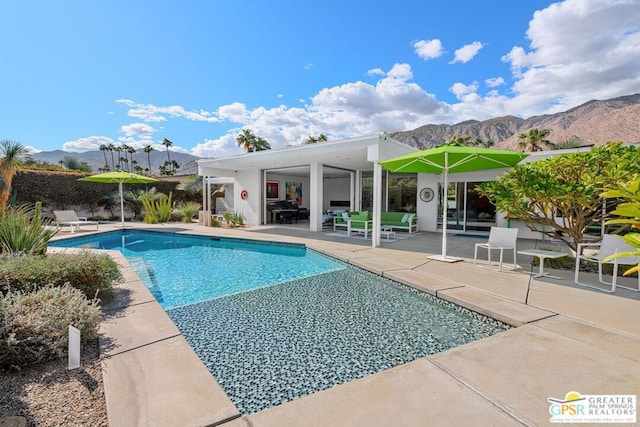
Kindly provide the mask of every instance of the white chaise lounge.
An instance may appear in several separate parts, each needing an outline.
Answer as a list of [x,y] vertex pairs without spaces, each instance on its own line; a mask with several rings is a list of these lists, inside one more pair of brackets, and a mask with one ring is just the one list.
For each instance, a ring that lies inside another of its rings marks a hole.
[[71,210],[54,210],[53,212],[55,216],[55,223],[57,228],[64,226],[70,226],[71,234],[82,225],[96,225],[96,230],[100,229],[99,228],[99,222],[95,221],[88,221],[86,217],[78,217],[75,211]]

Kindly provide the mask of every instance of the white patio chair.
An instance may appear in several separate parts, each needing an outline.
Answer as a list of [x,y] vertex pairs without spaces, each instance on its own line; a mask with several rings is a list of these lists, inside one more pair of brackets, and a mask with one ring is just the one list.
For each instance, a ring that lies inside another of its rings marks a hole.
[[485,243],[476,243],[474,251],[474,265],[476,265],[477,260],[478,248],[485,248],[488,252],[488,259],[489,265],[492,265],[491,258],[491,250],[500,250],[498,271],[502,271],[503,257],[504,250],[513,250],[513,268],[517,268],[516,261],[516,245],[518,230],[517,228],[513,228],[491,227],[488,241]]
[[88,221],[86,217],[78,217],[76,212],[72,210],[54,210],[55,222],[57,229],[64,225],[70,226],[71,234],[82,225],[96,225],[96,230],[100,229],[99,228],[99,222],[95,221]]
[[[578,285],[592,288],[606,292],[615,292],[616,287],[619,287],[636,291],[640,291],[640,276],[638,279],[638,288],[633,288],[617,284],[618,268],[619,265],[637,265],[640,261],[640,256],[633,256],[618,258],[605,262],[602,261],[608,256],[624,252],[635,252],[637,249],[629,245],[621,238],[617,236],[607,234],[603,236],[602,241],[598,243],[579,243],[577,249],[574,282]],[[598,281],[602,284],[611,286],[611,290],[603,289],[597,286],[579,281],[580,265],[582,260],[594,262],[598,264]],[[610,282],[603,279],[603,264],[609,264],[613,266],[612,279]],[[590,254],[583,254],[584,248],[596,248],[597,252]]]

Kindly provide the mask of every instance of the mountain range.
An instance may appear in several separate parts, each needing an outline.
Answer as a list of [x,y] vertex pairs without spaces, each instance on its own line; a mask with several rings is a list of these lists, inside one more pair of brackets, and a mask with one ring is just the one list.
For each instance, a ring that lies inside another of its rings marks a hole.
[[[422,149],[429,148],[447,141],[456,136],[468,136],[486,141],[493,141],[496,148],[510,149],[517,145],[518,135],[534,128],[551,130],[549,141],[556,143],[572,140],[578,141],[583,145],[601,145],[609,141],[622,141],[628,143],[640,143],[640,93],[604,100],[592,100],[564,112],[537,116],[524,119],[513,116],[500,117],[482,121],[470,120],[451,125],[441,124],[428,124],[409,131],[390,132],[389,136],[406,144]],[[89,151],[81,153],[72,153],[59,150],[32,154],[33,159],[56,164],[66,156],[75,157],[80,161],[89,164],[95,173],[105,165],[105,157],[101,151]],[[170,157],[179,164],[178,175],[196,174],[198,157],[184,153],[171,151]],[[151,170],[153,175],[158,174],[159,167],[167,160],[167,152],[158,150],[150,152]],[[142,168],[149,168],[147,154],[139,152],[134,154],[134,158]],[[111,166],[111,155],[107,151],[107,163]]]
[[640,142],[640,93],[606,100],[592,100],[566,111],[553,114],[535,116],[525,119],[512,116],[500,117],[482,121],[470,120],[451,125],[427,125],[408,131],[388,133],[392,138],[412,146],[422,149],[429,148],[447,141],[456,136],[468,136],[486,141],[493,141],[496,148],[510,149],[517,145],[519,135],[533,128],[550,129],[549,140],[555,144],[569,140],[577,140],[583,145],[601,145],[609,141],[622,141],[626,143]]

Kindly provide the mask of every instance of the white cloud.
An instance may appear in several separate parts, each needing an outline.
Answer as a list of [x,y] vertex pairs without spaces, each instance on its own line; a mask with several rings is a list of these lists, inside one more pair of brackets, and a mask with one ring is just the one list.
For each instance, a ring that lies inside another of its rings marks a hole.
[[284,97],[284,95],[282,94],[277,94],[276,98],[277,97],[279,99],[285,98]]
[[492,78],[489,78],[485,80],[485,85],[488,87],[496,87],[500,86],[505,85],[505,80],[501,77],[496,77]]
[[150,104],[143,104],[127,99],[120,99],[115,102],[121,103],[129,107],[128,115],[142,120],[146,122],[162,122],[167,120],[167,117],[172,118],[183,118],[188,120],[214,123],[220,121],[216,114],[205,110],[195,111],[187,111],[184,107],[176,105],[172,106],[157,106]]
[[104,136],[92,136],[76,139],[78,140],[68,141],[64,143],[62,149],[65,151],[75,151],[79,152],[95,150],[99,149],[100,145],[104,144],[106,145],[115,143],[114,139]]
[[314,66],[314,64],[312,63],[308,63],[304,65],[304,69],[309,70],[311,70]]
[[[451,103],[442,101],[416,82],[410,64],[397,63],[389,69],[373,68],[366,71],[365,81],[348,81],[299,99],[300,105],[296,107],[279,106],[250,109],[243,103],[236,102],[218,107],[215,111],[198,110],[190,112],[181,107],[161,107],[125,99],[118,101],[140,116],[149,118],[148,123],[182,118],[230,124],[234,127],[223,135],[204,140],[191,151],[196,155],[218,157],[243,153],[234,140],[243,127],[250,128],[254,133],[267,139],[274,149],[302,143],[308,136],[323,133],[331,139],[411,129],[427,124],[454,123],[470,119],[482,120],[509,114],[524,117],[565,110],[594,98],[603,99],[639,92],[640,84],[640,0],[566,0],[534,13],[527,32],[528,44],[514,47],[501,58],[513,72],[508,86],[504,77],[488,77],[480,75],[467,81],[449,82],[449,90],[457,99]],[[444,52],[440,39],[415,41],[412,45],[419,57],[426,60],[440,57]],[[470,61],[483,46],[477,41],[456,51],[456,62]],[[132,140],[140,140],[140,136],[131,135]]]
[[442,44],[439,39],[434,39],[430,40],[420,40],[413,43],[412,46],[415,52],[421,59],[426,60],[433,59],[441,56],[444,52]]
[[518,79],[512,89],[516,95],[513,101],[513,108],[519,110],[521,114],[539,114],[541,110],[548,112],[563,110],[592,99],[603,99],[637,92],[640,85],[640,4],[638,0],[566,0],[536,12],[529,25],[527,36],[530,41],[530,49],[515,45],[502,59],[511,65],[514,77]]
[[467,63],[476,56],[479,51],[483,48],[483,43],[476,41],[472,43],[464,46],[456,50],[454,54],[454,59],[450,62],[451,64],[459,62],[463,63]]
[[25,150],[26,149],[28,154],[33,154],[38,153],[43,151],[39,149],[31,146],[25,146]]
[[134,123],[122,126],[120,129],[122,133],[123,133],[127,136],[131,136],[135,135],[140,136],[144,136],[152,134],[155,131],[153,127],[144,123]]

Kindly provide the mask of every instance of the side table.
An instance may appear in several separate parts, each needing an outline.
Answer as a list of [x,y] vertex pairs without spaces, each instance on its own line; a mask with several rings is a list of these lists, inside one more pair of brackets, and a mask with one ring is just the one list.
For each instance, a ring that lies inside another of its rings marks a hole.
[[385,236],[387,241],[389,241],[391,237],[395,238],[396,237],[396,233],[392,230],[392,227],[388,226],[381,226],[380,232],[381,236]]
[[565,252],[539,249],[529,249],[525,250],[518,251],[518,254],[534,256],[539,258],[539,272],[526,272],[531,275],[535,278],[545,277],[555,279],[561,279],[561,277],[557,276],[550,275],[544,272],[544,260],[548,258],[553,259],[559,258],[569,255]]

